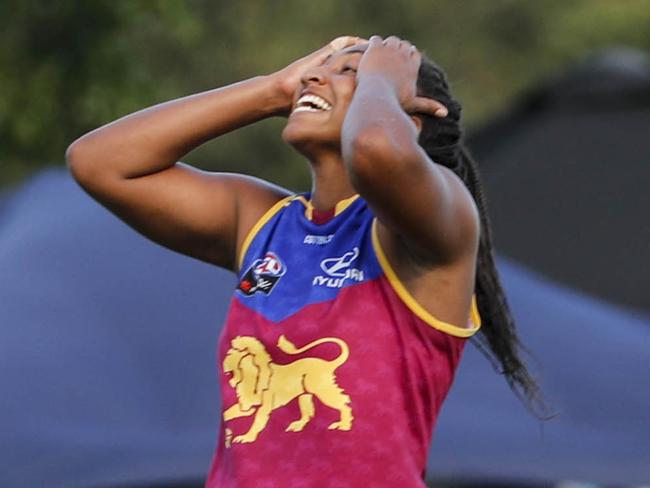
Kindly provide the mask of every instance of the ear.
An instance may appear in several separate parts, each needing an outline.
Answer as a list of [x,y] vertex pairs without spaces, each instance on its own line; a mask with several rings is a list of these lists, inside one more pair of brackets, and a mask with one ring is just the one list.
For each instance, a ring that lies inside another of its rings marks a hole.
[[418,137],[420,133],[422,128],[422,121],[420,117],[416,115],[410,115],[410,117],[414,124],[415,124],[418,135]]

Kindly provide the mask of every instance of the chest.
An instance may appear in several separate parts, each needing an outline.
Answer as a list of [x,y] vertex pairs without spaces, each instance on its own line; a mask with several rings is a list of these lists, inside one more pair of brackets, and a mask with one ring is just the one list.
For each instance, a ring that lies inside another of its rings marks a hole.
[[275,322],[282,320],[311,304],[335,300],[341,292],[348,287],[362,284],[376,278],[382,273],[373,249],[370,231],[372,216],[362,208],[322,225],[316,225],[304,219],[299,210],[289,208],[267,224],[252,241],[244,257],[235,294],[243,304]]

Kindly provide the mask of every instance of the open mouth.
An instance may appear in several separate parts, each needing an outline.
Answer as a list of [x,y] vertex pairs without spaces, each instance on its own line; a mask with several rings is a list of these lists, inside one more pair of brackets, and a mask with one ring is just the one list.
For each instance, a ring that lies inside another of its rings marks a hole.
[[300,97],[296,103],[296,107],[292,113],[303,112],[320,112],[329,111],[332,109],[332,105],[328,102],[322,98],[316,95],[310,94],[306,94]]

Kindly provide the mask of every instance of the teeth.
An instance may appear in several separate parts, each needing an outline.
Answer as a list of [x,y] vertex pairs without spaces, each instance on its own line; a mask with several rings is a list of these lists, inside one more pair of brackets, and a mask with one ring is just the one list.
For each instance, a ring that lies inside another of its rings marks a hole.
[[294,109],[293,113],[302,112],[320,112],[324,110],[314,108],[310,106],[301,106]]
[[320,97],[312,94],[307,94],[299,98],[296,104],[296,108],[294,112],[308,111],[312,112],[323,111],[327,111],[331,110],[332,106],[326,101]]

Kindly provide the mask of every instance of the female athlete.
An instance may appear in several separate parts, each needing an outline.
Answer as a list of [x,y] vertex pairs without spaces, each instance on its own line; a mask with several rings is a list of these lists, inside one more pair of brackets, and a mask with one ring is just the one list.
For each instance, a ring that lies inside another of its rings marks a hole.
[[[98,128],[71,144],[66,155],[71,174],[87,193],[143,235],[168,248],[237,273],[238,281],[217,350],[223,407],[220,437],[206,487],[310,486],[423,486],[427,452],[436,418],[452,382],[466,340],[478,332],[478,346],[499,366],[513,390],[529,403],[537,399],[538,388],[519,357],[521,347],[495,267],[488,220],[476,166],[463,146],[459,105],[451,96],[444,73],[406,40],[374,36],[368,41],[353,37],[339,37],[321,49],[275,73],[153,106]],[[281,137],[310,161],[312,192],[297,194],[247,175],[204,172],[178,161],[185,154],[210,139],[271,116],[289,117]]]

